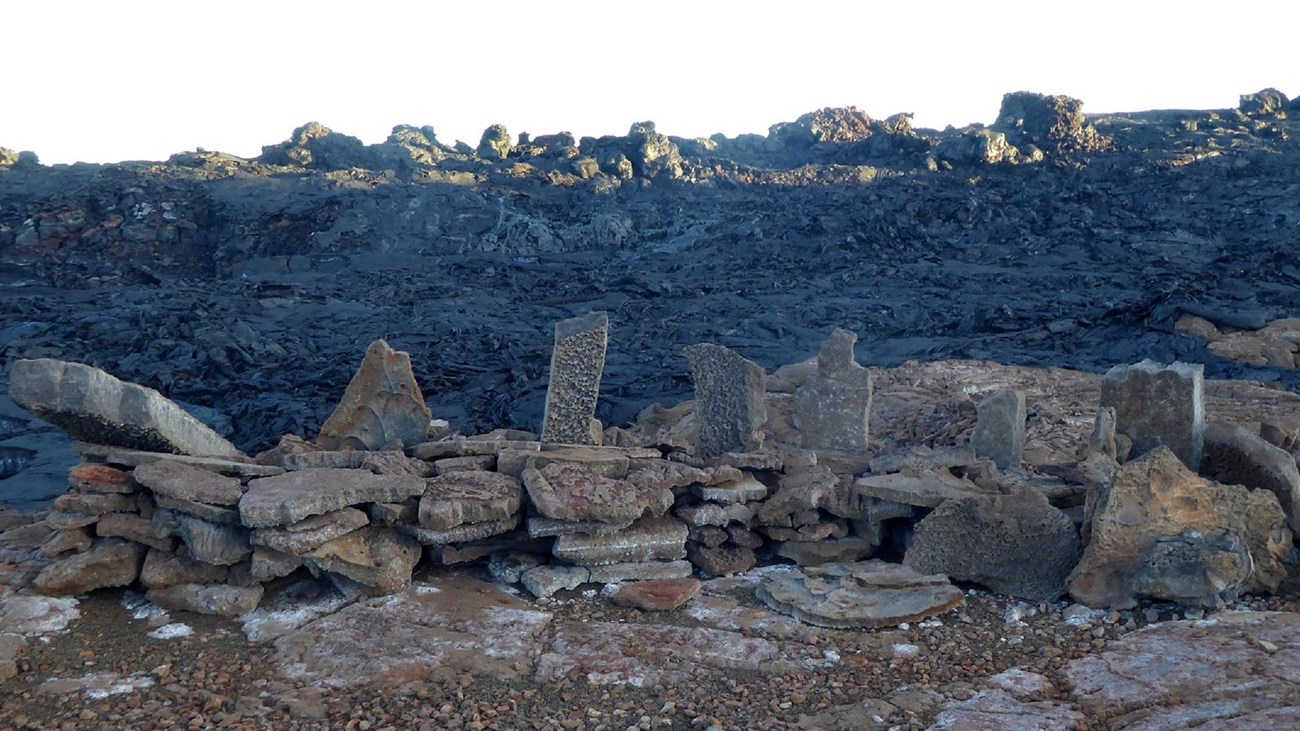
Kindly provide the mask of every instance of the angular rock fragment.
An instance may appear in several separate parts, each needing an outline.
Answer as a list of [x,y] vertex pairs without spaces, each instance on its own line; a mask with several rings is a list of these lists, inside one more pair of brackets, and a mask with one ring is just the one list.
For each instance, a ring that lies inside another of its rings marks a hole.
[[305,518],[362,503],[377,502],[397,502],[422,495],[425,489],[425,480],[412,475],[377,475],[358,470],[322,469],[303,470],[251,481],[239,505],[242,523],[250,527],[264,527],[294,523]]
[[942,575],[923,575],[905,566],[873,560],[848,564],[830,564],[785,572],[771,576],[756,589],[756,594],[771,608],[808,624],[841,629],[888,627],[944,613],[962,603],[965,595]]
[[637,581],[624,584],[610,597],[617,606],[631,607],[653,611],[665,611],[679,608],[697,594],[702,586],[698,579],[691,578]]
[[560,536],[556,540],[552,553],[557,557],[576,564],[591,565],[661,560],[677,560],[685,557],[685,544],[688,534],[687,525],[675,519],[666,517],[641,519],[625,530],[611,536],[598,537],[573,534]]
[[211,429],[153,389],[122,381],[103,371],[86,365],[50,359],[16,360],[9,376],[9,395],[14,402],[62,429],[75,439],[155,452],[211,456],[240,456],[239,450]]
[[370,519],[364,512],[355,508],[344,508],[310,517],[289,525],[261,528],[252,531],[250,541],[255,546],[262,546],[283,553],[299,556],[327,542],[343,536],[368,524]]
[[78,491],[89,492],[132,494],[137,491],[137,484],[131,472],[100,464],[81,464],[71,470],[69,474],[69,485]]
[[147,588],[159,588],[181,584],[209,584],[225,581],[229,568],[193,560],[189,556],[155,549],[150,549],[145,558],[139,580]]
[[186,500],[171,498],[160,495],[155,495],[156,507],[176,512],[183,513],[215,523],[236,526],[241,525],[240,515],[237,507],[224,507]]
[[523,472],[523,481],[533,505],[542,516],[559,520],[576,521],[596,521],[612,523],[627,523],[646,515],[653,516],[662,515],[674,504],[672,491],[661,489],[643,489],[628,481],[602,476],[567,463],[551,463],[539,469],[530,467]]
[[549,597],[562,590],[572,590],[589,581],[589,570],[582,566],[568,566],[549,564],[535,567],[523,573],[521,577],[521,582],[528,591],[538,598]]
[[721,503],[739,503],[759,501],[765,499],[768,495],[768,487],[749,474],[745,474],[739,479],[712,485],[696,484],[692,486],[692,492],[703,500]]
[[842,480],[827,467],[815,466],[802,471],[782,477],[776,492],[761,503],[755,515],[755,522],[760,525],[779,526],[791,526],[793,514],[821,508],[841,517],[859,517],[854,485],[847,478]]
[[732,523],[738,523],[749,527],[754,517],[755,507],[741,503],[722,504],[705,502],[692,506],[675,508],[674,514],[691,526],[699,527],[706,526],[713,526],[724,527]]
[[1204,451],[1199,470],[1200,474],[1223,484],[1243,485],[1252,489],[1265,489],[1275,494],[1288,518],[1288,524],[1294,534],[1300,531],[1300,477],[1295,458],[1289,453],[1272,445],[1246,428],[1212,421],[1205,429]]
[[322,427],[316,443],[326,450],[358,449],[367,450],[385,450],[423,443],[428,435],[432,415],[412,371],[409,353],[394,351],[384,340],[378,340],[370,345],[360,367],[349,384],[338,406]]
[[280,552],[261,546],[255,546],[250,561],[250,576],[253,581],[264,582],[289,575],[304,565],[305,561],[302,557]]
[[165,519],[173,521],[176,526],[176,533],[183,541],[194,559],[207,563],[226,566],[238,563],[251,555],[252,549],[249,530],[241,526],[235,526],[212,523],[183,513],[166,513]]
[[1079,561],[1082,551],[1076,528],[1068,515],[1051,506],[1042,494],[1032,490],[1025,490],[1015,494],[957,498],[945,502],[916,524],[911,545],[903,563],[922,573],[947,575],[951,580],[977,582],[995,592],[1035,601],[1053,601],[1065,593],[1067,577]]
[[85,528],[78,528],[69,530],[54,532],[41,546],[41,553],[48,558],[58,558],[68,553],[75,552],[84,552],[90,549],[92,542],[91,533]]
[[145,598],[164,609],[186,611],[202,614],[227,617],[237,617],[253,612],[263,596],[263,587],[259,585],[244,587],[225,584],[176,584],[169,586],[149,589]]
[[850,563],[860,561],[869,557],[874,549],[872,542],[860,537],[842,537],[842,538],[807,541],[784,541],[778,545],[776,551],[777,555],[790,559],[800,566],[818,566],[828,563]]
[[[1161,446],[1122,467],[1092,517],[1089,543],[1068,582],[1069,593],[1079,602],[1094,607],[1127,608],[1135,605],[1141,590],[1171,586],[1172,579],[1181,579],[1169,598],[1189,602],[1197,587],[1213,589],[1199,598],[1201,606],[1218,607],[1241,592],[1275,590],[1287,573],[1281,560],[1290,552],[1292,536],[1276,496],[1271,492],[1217,484],[1191,473],[1170,449]],[[1220,583],[1235,562],[1232,540],[1221,537],[1226,532],[1246,546],[1254,570],[1238,585]],[[1156,549],[1157,542],[1184,535],[1183,545]],[[1170,565],[1167,559],[1178,556],[1180,563]]]
[[152,491],[157,495],[170,498],[221,506],[237,505],[244,492],[238,479],[217,474],[207,470],[177,462],[159,460],[140,465],[133,472],[135,480]]
[[364,585],[389,593],[400,591],[408,584],[414,567],[420,557],[420,547],[414,540],[388,528],[377,528],[372,526],[358,530],[326,543],[303,556],[317,570],[335,572]]
[[810,375],[794,394],[795,423],[799,430],[802,446],[808,449],[865,452],[868,448],[869,421],[873,392],[873,383],[871,373],[856,362],[854,352],[857,335],[849,330],[837,329],[823,344],[817,360],[817,372]]
[[61,512],[89,515],[101,515],[117,512],[134,512],[138,506],[130,495],[97,493],[69,493],[60,496],[54,500],[54,509]]
[[695,386],[696,402],[694,414],[698,431],[697,457],[710,459],[732,451],[757,450],[761,445],[762,437],[759,431],[766,420],[765,391],[765,372],[760,366],[743,358],[726,347],[714,344],[699,344],[686,347],[684,352],[690,363]]
[[691,563],[685,560],[665,561],[638,561],[599,565],[586,567],[589,571],[589,583],[618,583],[626,581],[672,580],[690,577],[693,571]]
[[1166,367],[1145,359],[1138,364],[1114,367],[1102,378],[1100,406],[1115,408],[1117,431],[1126,435],[1132,440],[1134,456],[1140,456],[1160,446],[1166,446],[1191,469],[1199,468],[1203,447],[1204,427],[1203,366],[1198,364],[1176,363]]
[[548,443],[579,444],[595,444],[591,426],[598,400],[608,338],[608,316],[606,312],[592,312],[585,316],[560,321],[556,325],[542,431],[542,441]]
[[174,551],[176,542],[168,525],[160,521],[146,519],[138,515],[125,513],[116,513],[102,516],[95,526],[96,534],[101,537],[120,537],[164,551]]
[[991,458],[1000,469],[1007,470],[1019,466],[1025,443],[1026,399],[1023,390],[1003,390],[989,395],[982,400],[977,408],[977,420],[971,438],[971,448],[977,456]]
[[521,509],[523,488],[518,479],[500,473],[476,470],[452,472],[428,480],[426,489],[420,500],[418,518],[421,528],[444,531],[466,523],[508,520]]
[[417,522],[419,505],[417,500],[412,499],[399,503],[373,503],[368,506],[368,511],[371,523],[380,526],[393,527],[402,524],[413,524]]
[[97,540],[90,550],[57,561],[44,568],[35,578],[33,585],[41,593],[51,595],[71,595],[87,593],[96,589],[128,586],[138,578],[147,547],[131,542],[111,538]]
[[706,575],[723,576],[749,571],[756,565],[757,559],[753,548],[728,544],[716,547],[710,547],[692,543],[687,545],[687,558]]

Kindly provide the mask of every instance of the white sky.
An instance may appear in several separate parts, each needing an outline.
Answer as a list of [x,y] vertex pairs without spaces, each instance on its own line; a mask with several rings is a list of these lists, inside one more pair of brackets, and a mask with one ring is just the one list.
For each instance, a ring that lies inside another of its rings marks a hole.
[[1293,40],[1300,25],[1300,1],[1092,0],[1086,2],[967,0],[917,2],[641,0],[495,0],[466,1],[331,0],[167,0],[2,0],[0,15],[0,146],[36,151],[44,163],[166,158],[170,153],[202,147],[250,157],[310,120],[370,142],[383,141],[394,124],[434,125],[441,141],[476,143],[485,126],[503,122],[512,133],[624,134],[633,121],[654,120],[661,132],[688,137],[755,132],[820,107],[854,105],[879,118],[907,110],[926,128],[994,121],[1003,92],[1026,90],[1079,97],[1088,112],[1235,107],[1239,95],[1269,86],[1300,96],[1300,59]]

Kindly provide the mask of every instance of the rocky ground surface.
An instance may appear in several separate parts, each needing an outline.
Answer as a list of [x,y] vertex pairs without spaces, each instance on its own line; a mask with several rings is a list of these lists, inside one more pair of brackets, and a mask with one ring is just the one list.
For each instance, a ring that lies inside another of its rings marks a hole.
[[[993,126],[939,131],[912,129],[904,115],[879,121],[854,108],[819,110],[757,136],[686,141],[637,124],[623,137],[577,140],[561,135],[521,139],[490,129],[479,146],[441,144],[430,128],[398,127],[388,142],[373,146],[311,124],[252,161],[204,151],[178,154],[166,162],[42,167],[28,156],[0,154],[0,365],[45,356],[89,363],[182,401],[247,452],[269,447],[282,433],[316,434],[371,340],[381,337],[410,354],[433,412],[465,433],[540,425],[553,322],[595,310],[608,310],[611,337],[598,418],[623,426],[650,403],[690,397],[685,345],[718,342],[767,367],[803,360],[838,326],[859,333],[858,360],[869,367],[954,357],[1098,370],[1143,359],[1204,361],[1209,377],[1242,377],[1294,387],[1300,374],[1258,354],[1232,359],[1235,351],[1174,327],[1189,314],[1226,331],[1251,331],[1297,312],[1300,271],[1291,259],[1300,221],[1294,103],[1272,92],[1244,96],[1240,109],[1089,116],[1070,98],[1010,94]],[[57,435],[40,431],[9,404],[0,402],[0,446],[5,474],[26,468],[29,488],[0,487],[0,500],[33,506],[53,499],[72,457]]]

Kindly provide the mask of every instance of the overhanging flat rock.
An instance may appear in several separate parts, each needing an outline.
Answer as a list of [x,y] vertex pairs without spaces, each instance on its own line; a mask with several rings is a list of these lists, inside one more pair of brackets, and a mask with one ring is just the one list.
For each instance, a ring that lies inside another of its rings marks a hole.
[[422,495],[425,489],[425,479],[410,475],[378,475],[363,471],[319,468],[309,469],[251,481],[239,505],[242,523],[250,527],[265,527],[295,523],[305,518],[362,503],[377,502],[400,502],[405,499]]

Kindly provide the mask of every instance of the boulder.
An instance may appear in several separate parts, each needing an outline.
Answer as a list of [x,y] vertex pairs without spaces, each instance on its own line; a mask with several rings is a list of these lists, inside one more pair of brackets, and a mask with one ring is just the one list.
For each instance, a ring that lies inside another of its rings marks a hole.
[[1295,459],[1290,453],[1269,443],[1245,427],[1212,421],[1205,429],[1203,454],[1199,473],[1222,484],[1242,485],[1252,489],[1265,489],[1275,494],[1288,519],[1288,524],[1294,534],[1300,531],[1300,476]]
[[424,479],[411,475],[378,475],[359,470],[329,469],[305,469],[251,481],[239,504],[241,519],[244,525],[257,528],[295,523],[305,518],[362,503],[381,502],[397,502],[422,495],[426,487]]
[[145,557],[139,580],[147,588],[159,588],[182,584],[206,584],[224,581],[228,571],[227,566],[220,566],[196,561],[186,555],[176,554],[152,548]]
[[237,505],[243,493],[240,481],[233,477],[228,477],[194,466],[172,461],[158,460],[140,465],[133,472],[134,479],[157,495],[175,499],[221,506]]
[[1267,88],[1257,92],[1240,95],[1239,110],[1244,114],[1252,117],[1275,116],[1285,117],[1290,101],[1286,94],[1274,88]]
[[661,516],[673,505],[673,492],[665,489],[643,489],[628,481],[616,479],[593,473],[572,464],[552,463],[539,469],[530,467],[523,472],[523,483],[537,512],[547,518],[570,521],[592,521],[625,524],[644,516]]
[[965,497],[946,501],[916,524],[912,542],[905,555],[904,563],[922,573],[947,575],[952,580],[974,582],[999,593],[1034,601],[1053,601],[1065,593],[1067,577],[1078,562],[1082,552],[1078,533],[1072,521],[1066,514],[1052,506],[1042,494],[1033,490],[1023,490],[1014,494]]
[[9,396],[16,403],[67,432],[74,439],[155,452],[210,456],[243,456],[230,442],[153,389],[122,381],[99,369],[86,365],[50,359],[16,360],[9,376]]
[[386,593],[395,593],[406,587],[421,553],[419,545],[416,541],[391,529],[369,526],[330,541],[303,555],[307,562],[319,570],[337,573],[359,583]]
[[812,625],[844,629],[889,627],[941,614],[961,604],[964,598],[963,592],[949,583],[943,575],[922,575],[908,567],[876,560],[847,564],[829,564],[773,574],[757,587],[755,594],[772,609]]
[[1109,149],[1113,143],[1087,122],[1082,110],[1083,103],[1077,99],[1062,95],[1046,95],[1023,91],[1005,94],[993,129],[1006,134],[1013,143],[1019,146],[1032,145],[1055,154],[1088,153]]
[[508,475],[480,470],[450,472],[428,480],[426,489],[419,503],[418,520],[421,527],[432,530],[444,531],[466,523],[508,520],[521,509],[523,488],[519,480]]
[[265,164],[309,168],[323,170],[342,170],[372,167],[372,160],[361,140],[352,136],[335,132],[316,122],[310,122],[295,129],[288,140],[274,145],[263,146],[261,156],[256,159]]
[[696,595],[703,585],[698,579],[692,578],[637,581],[622,584],[611,598],[616,605],[654,611],[676,610]]
[[477,149],[477,154],[487,160],[503,160],[510,156],[513,147],[511,137],[505,125],[495,124],[485,129]]
[[394,351],[384,340],[378,340],[370,345],[360,367],[350,382],[339,404],[323,425],[316,443],[325,450],[379,450],[396,449],[424,442],[429,433],[431,414],[413,374],[409,353]]
[[[1092,518],[1089,543],[1068,582],[1070,594],[1081,603],[1096,607],[1125,608],[1135,606],[1140,595],[1217,608],[1243,592],[1275,590],[1286,575],[1283,559],[1291,549],[1292,534],[1274,493],[1218,484],[1190,472],[1170,449],[1160,446],[1143,457],[1122,465],[1107,493],[1100,498]],[[1253,570],[1236,582],[1223,582],[1233,577],[1232,567],[1238,563],[1237,543],[1247,548]]]
[[42,593],[52,595],[73,595],[86,593],[97,589],[127,586],[138,579],[147,548],[137,543],[111,538],[97,540],[89,551],[78,553],[48,565],[36,577],[32,585]]
[[197,584],[187,583],[149,589],[145,598],[164,609],[194,612],[200,614],[228,617],[237,617],[251,613],[256,608],[263,595],[263,588],[260,584],[246,587],[223,584]]

